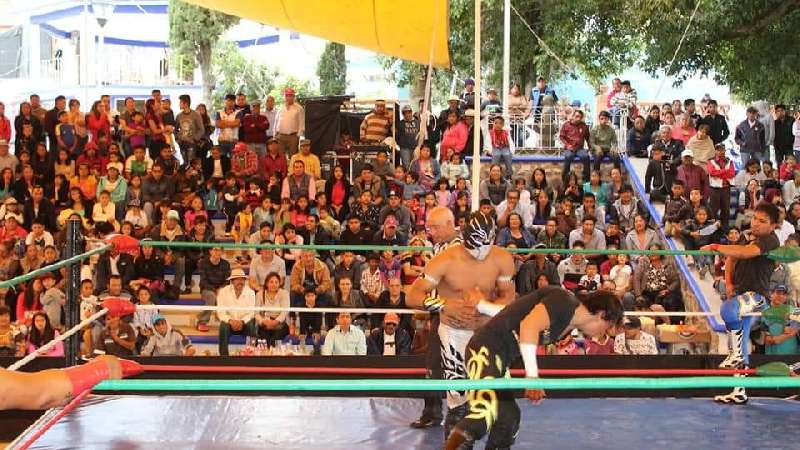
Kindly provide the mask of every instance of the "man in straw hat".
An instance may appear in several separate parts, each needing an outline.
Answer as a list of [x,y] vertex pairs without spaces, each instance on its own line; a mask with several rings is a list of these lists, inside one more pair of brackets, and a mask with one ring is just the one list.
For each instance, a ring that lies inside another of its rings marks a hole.
[[220,308],[217,313],[220,322],[219,331],[219,356],[229,356],[228,347],[230,336],[234,334],[254,337],[257,331],[255,321],[255,311],[227,310],[221,308],[229,307],[239,308],[256,306],[256,298],[255,293],[247,284],[247,277],[242,269],[233,269],[228,279],[230,284],[220,289],[217,294],[217,304]]

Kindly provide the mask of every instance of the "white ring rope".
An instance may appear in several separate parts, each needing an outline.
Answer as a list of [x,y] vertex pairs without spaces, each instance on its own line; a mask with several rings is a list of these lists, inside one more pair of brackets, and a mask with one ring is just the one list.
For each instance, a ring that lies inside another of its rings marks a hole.
[[8,367],[7,370],[12,371],[16,371],[36,358],[46,353],[59,343],[64,341],[73,335],[77,333],[94,321],[104,316],[109,310],[104,308],[81,322],[63,334],[59,335],[59,336]]

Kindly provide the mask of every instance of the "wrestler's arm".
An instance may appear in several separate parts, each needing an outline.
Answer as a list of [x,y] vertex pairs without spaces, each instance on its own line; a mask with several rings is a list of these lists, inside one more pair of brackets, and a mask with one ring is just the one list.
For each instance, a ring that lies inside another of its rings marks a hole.
[[447,259],[441,257],[447,254],[447,249],[445,251],[436,256],[428,262],[423,271],[423,275],[417,278],[412,285],[406,297],[406,305],[413,308],[427,307],[425,304],[429,294],[433,291],[444,276],[446,272]]
[[479,313],[492,317],[499,313],[504,307],[512,302],[516,297],[515,284],[513,278],[515,271],[515,266],[513,256],[505,250],[498,248],[496,263],[499,266],[500,270],[495,286],[496,296],[491,302],[486,300],[480,290],[476,288],[464,294],[465,298],[476,302],[476,308]]
[[[520,325],[519,344],[527,378],[538,378],[537,348],[538,348],[540,334],[550,326],[550,320],[549,315],[544,305],[540,303],[524,318]],[[525,391],[525,396],[534,403],[538,403],[546,397],[543,389],[529,389]]]
[[716,251],[724,256],[739,259],[749,259],[754,258],[762,254],[761,249],[755,244],[751,243],[746,245],[726,245],[712,244],[701,247],[701,250],[708,251]]
[[14,409],[41,410],[63,405],[70,401],[72,390],[72,384],[66,374],[61,369],[54,369],[33,373],[16,372],[0,369],[0,410]]
[[[32,373],[17,372],[0,369],[0,410],[13,409],[38,410],[61,406],[67,403],[75,393],[76,385],[68,370],[79,370],[78,375],[82,377],[81,382],[92,386],[103,379],[120,379],[123,375],[123,367],[119,359],[108,355],[104,355],[83,366],[69,369],[53,369]],[[94,364],[107,364],[107,375],[99,379],[92,379],[93,373],[86,373],[85,365]],[[135,363],[128,362],[134,372],[142,370],[136,367]]]
[[500,274],[496,282],[496,287],[497,295],[493,303],[504,305],[507,305],[516,299],[516,292],[515,283],[513,278],[515,274],[515,264],[513,256],[507,250],[500,250],[501,257],[499,262],[500,270]]

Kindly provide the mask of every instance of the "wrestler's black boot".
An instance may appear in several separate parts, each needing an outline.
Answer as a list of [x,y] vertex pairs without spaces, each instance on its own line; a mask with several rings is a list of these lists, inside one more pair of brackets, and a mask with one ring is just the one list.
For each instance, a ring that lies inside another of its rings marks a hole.
[[452,431],[445,442],[444,450],[472,450],[474,445],[475,440],[471,437],[469,433],[457,426],[452,429]]
[[[456,430],[456,425],[468,414],[468,406],[466,403],[457,407],[448,409],[447,412],[444,423],[444,434],[445,442],[447,442],[450,437],[452,431]],[[473,447],[473,441],[469,440],[468,446],[456,447],[459,450],[471,450]]]

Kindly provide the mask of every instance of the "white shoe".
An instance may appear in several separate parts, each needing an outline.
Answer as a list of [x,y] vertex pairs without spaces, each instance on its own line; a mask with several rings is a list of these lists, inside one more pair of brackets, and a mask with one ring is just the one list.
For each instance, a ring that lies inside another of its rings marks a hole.
[[748,397],[746,393],[745,388],[737,387],[732,390],[729,394],[715,396],[714,399],[717,402],[725,404],[738,404],[736,405],[746,404],[748,401]]
[[729,352],[726,358],[719,366],[719,368],[728,369],[734,369],[741,368],[744,364],[744,358],[742,350],[743,338],[743,330],[727,331],[728,337],[728,346]]

